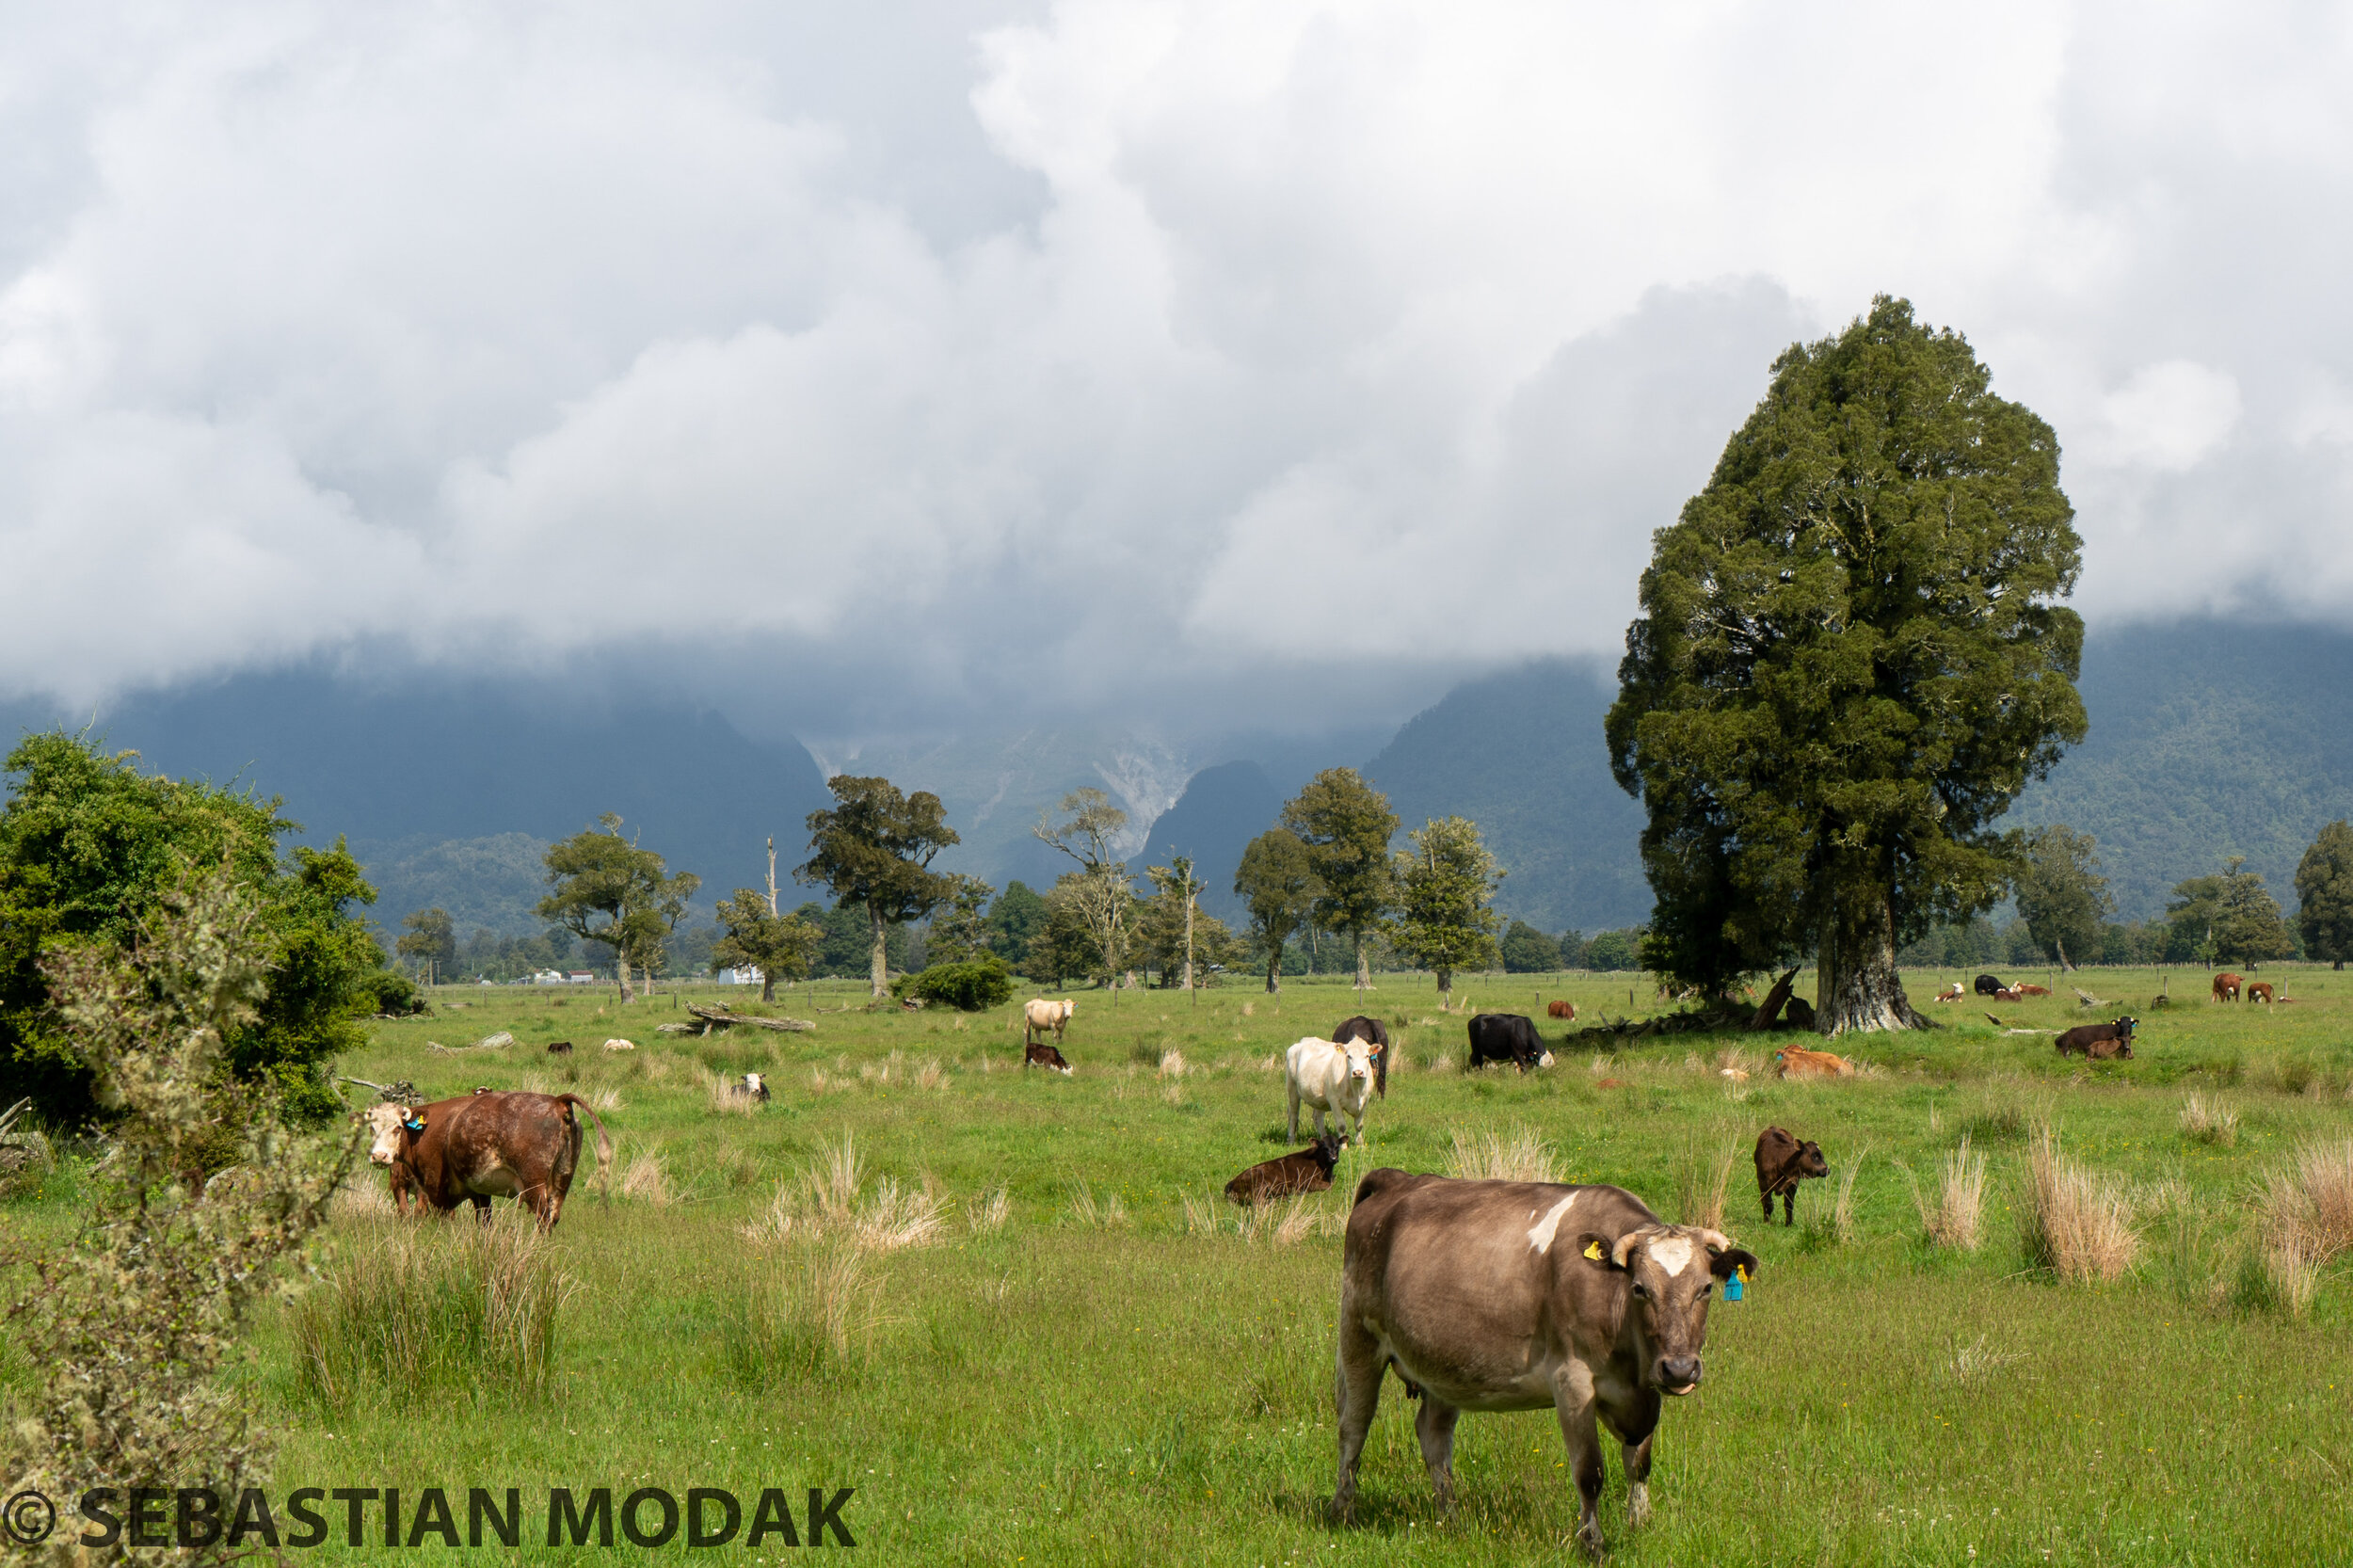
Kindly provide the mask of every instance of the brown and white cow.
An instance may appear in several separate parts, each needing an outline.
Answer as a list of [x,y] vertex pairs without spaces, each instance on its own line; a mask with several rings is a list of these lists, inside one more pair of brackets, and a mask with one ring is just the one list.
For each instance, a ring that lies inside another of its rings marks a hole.
[[1568,1000],[1557,999],[1547,1003],[1547,1017],[1559,1020],[1574,1020],[1577,1015],[1574,1003]]
[[2244,987],[2245,1000],[2250,1004],[2260,1000],[2267,1005],[2272,1003],[2274,999],[2274,987],[2270,983],[2256,981],[2247,982]]
[[2244,981],[2243,977],[2235,973],[2220,972],[2214,976],[2212,982],[2212,999],[2219,1003],[2238,1000]]
[[512,1196],[530,1208],[543,1230],[555,1227],[576,1168],[584,1135],[577,1114],[584,1112],[597,1128],[599,1172],[609,1166],[613,1147],[593,1108],[578,1096],[478,1090],[472,1096],[416,1108],[378,1104],[361,1113],[372,1132],[370,1161],[387,1170],[396,1209],[408,1213],[412,1198],[446,1214],[470,1200],[487,1224],[492,1197]]
[[2056,1048],[2058,1055],[2082,1054],[2089,1060],[2133,1059],[2131,1042],[2138,1019],[2129,1016],[2120,1016],[2112,1022],[2076,1026],[2057,1035]]
[[1023,1015],[1025,1047],[1049,1031],[1058,1046],[1063,1039],[1065,1028],[1075,1010],[1075,1000],[1049,1000],[1033,998],[1025,1004]]
[[1964,999],[1964,991],[1960,982],[1956,981],[1935,996],[1934,1000],[1939,1002],[1956,1002]]
[[1070,1076],[1074,1069],[1056,1047],[1041,1042],[1025,1043],[1024,1067],[1037,1066]]
[[1383,1168],[1359,1182],[1345,1240],[1337,1351],[1338,1471],[1333,1509],[1344,1521],[1353,1509],[1357,1468],[1385,1372],[1392,1368],[1421,1404],[1415,1429],[1442,1509],[1451,1511],[1453,1430],[1462,1412],[1555,1409],[1582,1505],[1578,1539],[1596,1555],[1603,1545],[1596,1514],[1604,1466],[1596,1422],[1606,1422],[1621,1441],[1633,1525],[1649,1515],[1647,1480],[1663,1397],[1689,1394],[1701,1384],[1708,1303],[1717,1280],[1757,1272],[1757,1259],[1714,1229],[1665,1224],[1634,1194],[1614,1187],[1454,1179]]

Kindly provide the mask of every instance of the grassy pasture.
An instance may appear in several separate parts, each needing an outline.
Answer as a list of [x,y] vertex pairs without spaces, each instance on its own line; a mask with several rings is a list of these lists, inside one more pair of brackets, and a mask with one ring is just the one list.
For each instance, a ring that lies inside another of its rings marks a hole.
[[[1463,1018],[1440,1014],[1427,980],[1387,975],[1362,1006],[1392,1020],[1401,1060],[1334,1192],[1242,1231],[1218,1188],[1284,1145],[1281,1048],[1360,1009],[1346,983],[1177,993],[1082,994],[1065,1045],[1075,1078],[1022,1072],[1012,1016],[850,1012],[860,987],[803,987],[775,1010],[819,1019],[813,1035],[661,1036],[677,1002],[509,988],[444,991],[438,1016],[385,1025],[345,1072],[450,1096],[481,1084],[601,1095],[619,1147],[609,1204],[585,1171],[535,1270],[526,1340],[558,1294],[550,1343],[486,1346],[473,1379],[424,1358],[394,1386],[350,1364],[322,1381],[302,1361],[338,1324],[328,1286],[264,1325],[248,1377],[289,1437],[276,1486],[522,1487],[527,1561],[612,1555],[536,1545],[544,1488],[641,1485],[859,1489],[844,1516],[870,1556],[920,1562],[1504,1563],[1567,1552],[1577,1512],[1550,1414],[1466,1416],[1458,1435],[1459,1511],[1437,1518],[1401,1387],[1391,1380],[1364,1462],[1357,1525],[1333,1528],[1332,1326],[1347,1189],[1372,1164],[1445,1170],[1457,1136],[1533,1130],[1569,1179],[1622,1183],[1672,1219],[1730,1163],[1724,1226],[1765,1260],[1748,1300],[1713,1309],[1705,1388],[1666,1411],[1646,1530],[1628,1530],[1613,1450],[1602,1520],[1619,1562],[1684,1564],[2321,1562],[2353,1560],[2353,1262],[2329,1265],[2306,1312],[2280,1303],[2251,1252],[2255,1188],[2310,1141],[2353,1136],[2353,976],[2281,967],[2296,1003],[2271,1010],[2202,1000],[2203,971],[2176,971],[2164,1011],[2151,971],[2091,970],[2084,984],[2143,1019],[2134,1063],[2061,1063],[2044,1036],[1997,1032],[1978,1000],[1928,1009],[1950,1028],[1843,1046],[1866,1074],[1832,1083],[1777,1083],[1757,1037],[1684,1035],[1558,1050],[1549,1071],[1463,1073]],[[2130,1192],[2142,1251],[2113,1285],[2069,1286],[2032,1267],[2020,1240],[2032,1128],[2057,1127],[2064,1155]],[[858,1198],[871,1213],[888,1178],[900,1219],[936,1204],[941,1228],[929,1243],[860,1254],[798,1227],[752,1239],[776,1194],[849,1138],[865,1164]],[[1658,1004],[1620,977],[1508,977],[1462,984],[1480,1008],[1534,1013],[1545,1037]],[[1990,1159],[1985,1245],[1970,1255],[1929,1248],[1899,1160],[1928,1188],[1964,1133]],[[1834,1179],[1808,1184],[1796,1229],[1760,1224],[1747,1152],[1769,1122],[1822,1142]],[[394,1241],[371,1175],[320,1252],[330,1283]],[[455,1244],[414,1252],[412,1278],[475,1297],[492,1287]],[[714,1102],[710,1078],[766,1071],[776,1098],[750,1116]],[[2070,996],[1993,1007],[2011,1027],[2057,1029],[2088,1016]],[[72,1176],[6,1211],[11,1224],[62,1222]],[[2191,1093],[2237,1113],[2228,1140],[2184,1130]],[[1829,1212],[1848,1169],[1856,1170],[1847,1239]],[[501,1029],[517,1037],[506,1050],[437,1054]],[[424,1547],[405,1556],[492,1560],[519,1554]],[[338,1526],[313,1560],[391,1555],[344,1547]],[[1543,1000],[1575,1000],[1576,1025],[1543,1019]],[[1954,976],[1910,974],[1915,999]]]

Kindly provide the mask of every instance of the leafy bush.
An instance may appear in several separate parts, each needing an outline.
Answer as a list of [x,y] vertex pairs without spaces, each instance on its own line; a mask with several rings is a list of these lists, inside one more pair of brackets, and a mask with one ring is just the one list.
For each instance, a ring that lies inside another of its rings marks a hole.
[[965,1012],[981,1012],[1007,1003],[1013,995],[1012,970],[1002,959],[993,956],[979,960],[931,966],[894,987],[901,995],[952,1007]]
[[398,1017],[423,1015],[429,1012],[429,1007],[416,984],[406,976],[392,970],[380,970],[362,979],[359,984],[359,1010],[365,1014]]

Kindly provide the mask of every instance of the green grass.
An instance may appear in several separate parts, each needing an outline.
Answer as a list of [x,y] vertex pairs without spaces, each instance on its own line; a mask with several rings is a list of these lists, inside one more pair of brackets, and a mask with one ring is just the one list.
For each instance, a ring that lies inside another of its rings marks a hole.
[[[2299,1000],[2274,1012],[2204,1002],[2201,971],[2178,971],[2163,1012],[2153,973],[2094,970],[2085,984],[2142,1017],[2136,1062],[2092,1066],[1983,1022],[1984,1004],[1922,1005],[1953,1028],[1842,1044],[1865,1075],[1831,1083],[1778,1084],[1759,1038],[1672,1036],[1612,1048],[1570,1044],[1550,1071],[1462,1073],[1463,1019],[1440,1015],[1427,979],[1385,975],[1366,1008],[1394,1021],[1402,1062],[1312,1224],[1202,1235],[1188,1221],[1234,1172],[1284,1148],[1281,1048],[1361,1009],[1345,983],[1181,994],[1083,992],[1064,1046],[1075,1078],[1021,1072],[1013,1016],[834,1012],[863,998],[837,982],[776,1005],[820,1023],[815,1034],[708,1039],[657,1035],[676,1000],[452,988],[436,1017],[385,1025],[345,1072],[452,1096],[479,1084],[616,1092],[616,1176],[658,1144],[673,1201],[599,1200],[585,1169],[543,1260],[566,1287],[546,1393],[513,1376],[394,1387],[341,1365],[332,1394],[304,1373],[285,1318],[264,1323],[250,1377],[267,1417],[286,1432],[277,1486],[523,1487],[530,1542],[548,1485],[633,1487],[858,1487],[846,1516],[869,1556],[903,1562],[1499,1563],[1566,1552],[1577,1512],[1550,1413],[1466,1416],[1458,1431],[1459,1511],[1437,1519],[1401,1388],[1389,1382],[1362,1469],[1358,1524],[1333,1528],[1332,1335],[1346,1190],[1373,1164],[1443,1170],[1455,1134],[1534,1128],[1571,1179],[1623,1183],[1669,1214],[1711,1149],[1736,1145],[1726,1226],[1764,1260],[1749,1299],[1714,1309],[1705,1390],[1666,1411],[1646,1530],[1629,1532],[1613,1455],[1602,1522],[1621,1563],[2310,1563],[2353,1559],[2353,1263],[2331,1265],[2305,1318],[2245,1276],[2251,1191],[2305,1140],[2353,1135],[2353,976],[2270,968]],[[847,1134],[877,1184],[946,1202],[936,1242],[862,1256],[846,1334],[824,1330],[824,1240],[753,1241],[744,1228]],[[2144,1193],[2142,1262],[2122,1285],[2066,1288],[2027,1267],[2016,1208],[2036,1123],[2057,1126],[2066,1156]],[[1746,1149],[1768,1122],[1820,1141],[1833,1168],[1868,1145],[1854,1189],[1855,1240],[1759,1223]],[[1959,1256],[1927,1248],[1897,1160],[1926,1177],[1967,1132],[1993,1167],[1984,1250]],[[1659,1004],[1605,977],[1500,977],[1460,986],[1481,1007],[1535,1013],[1545,1036]],[[393,1220],[350,1205],[321,1249],[330,1281],[384,1246]],[[769,1072],[776,1101],[748,1118],[712,1109],[708,1074]],[[2195,1141],[2180,1123],[2192,1090],[2239,1111],[2233,1142]],[[2070,996],[1993,1008],[2014,1027],[2060,1028],[2086,1016]],[[46,1229],[69,1213],[71,1179],[6,1214]],[[515,1047],[454,1057],[427,1051],[504,1029]],[[1000,1187],[1010,1214],[995,1231],[969,1222]],[[1576,1000],[1577,1025],[1543,1020],[1543,1000]],[[1721,1051],[1747,1052],[1745,1083],[1720,1076]],[[530,1561],[610,1554],[526,1545]],[[1915,999],[1952,975],[1908,976]]]

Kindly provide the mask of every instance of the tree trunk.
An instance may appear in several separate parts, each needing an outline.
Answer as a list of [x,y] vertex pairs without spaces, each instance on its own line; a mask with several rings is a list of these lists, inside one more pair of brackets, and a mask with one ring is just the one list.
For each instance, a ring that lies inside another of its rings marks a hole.
[[1823,925],[1818,958],[1819,992],[1816,1028],[1825,1035],[1927,1027],[1907,1000],[1897,970],[1892,906],[1885,887],[1864,887],[1836,901]]
[[1356,975],[1355,989],[1360,992],[1371,990],[1364,936],[1361,930],[1352,932],[1356,964]]
[[1755,1010],[1747,1026],[1750,1031],[1767,1031],[1773,1028],[1791,995],[1797,968],[1793,968],[1775,982],[1763,1003]]
[[1437,988],[1442,997],[1450,997],[1452,986],[1452,971],[1449,968],[1441,968],[1436,970]]
[[621,1003],[631,1003],[634,999],[631,982],[631,964],[625,952],[616,948],[616,974],[619,983]]
[[764,966],[762,969],[762,984],[761,1001],[766,1002],[774,1001],[775,984],[773,975]]
[[871,975],[871,997],[877,999],[885,997],[888,991],[886,938],[887,927],[878,907],[870,904],[869,909],[872,923]]
[[1194,990],[1194,969],[1193,957],[1194,936],[1194,905],[1189,889],[1186,905],[1185,942],[1185,952],[1181,988],[1189,993]]

